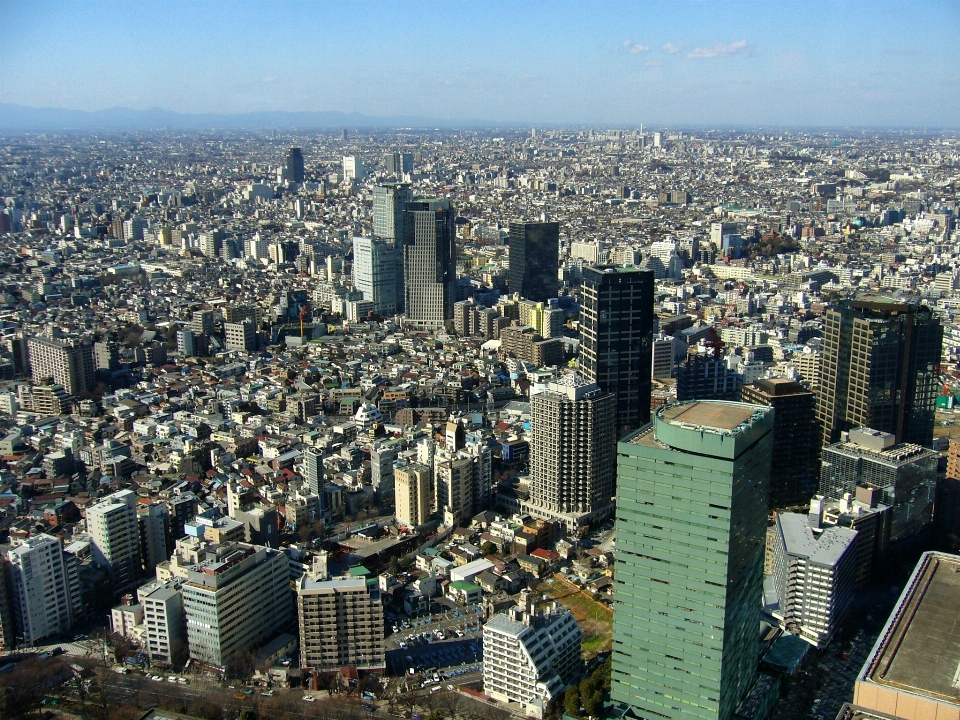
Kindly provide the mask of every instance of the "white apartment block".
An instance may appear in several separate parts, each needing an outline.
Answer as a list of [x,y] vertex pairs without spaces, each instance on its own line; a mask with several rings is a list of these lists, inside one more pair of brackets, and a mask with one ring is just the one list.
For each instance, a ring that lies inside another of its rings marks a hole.
[[484,692],[496,700],[521,703],[528,716],[542,716],[551,700],[559,696],[577,677],[581,668],[581,632],[574,616],[570,610],[558,610],[555,603],[547,612],[534,615],[515,606],[509,615],[504,613],[497,614],[483,626],[484,661],[483,666]]
[[451,459],[443,459],[444,455],[438,454],[435,466],[436,490],[436,506],[443,515],[444,524],[453,528],[473,516],[474,474],[474,463],[470,457],[459,457]]
[[130,490],[123,490],[107,496],[87,510],[86,519],[94,561],[107,568],[111,576],[114,595],[120,595],[132,591],[137,585],[141,570],[138,515],[136,508],[136,494]]
[[285,553],[265,547],[240,543],[224,543],[212,547],[203,553],[202,561],[188,570],[186,582],[182,586],[183,602],[190,656],[195,662],[221,669],[225,668],[239,651],[263,643],[293,623],[294,612],[287,557]]
[[92,386],[94,371],[94,354],[92,345],[81,343],[76,343],[41,337],[35,337],[28,340],[30,371],[35,384],[44,378],[50,378],[65,389],[68,395],[76,395]]
[[378,586],[374,583],[368,585],[365,578],[343,578],[328,580],[315,580],[305,575],[300,580],[298,591],[298,611],[301,658],[301,667],[318,672],[333,671],[348,666],[371,670],[385,668],[383,609]]
[[70,594],[68,570],[60,542],[57,538],[46,534],[41,534],[26,540],[7,554],[11,567],[12,590],[18,646],[30,646],[47,637],[68,631],[74,622],[73,609]]
[[139,588],[138,597],[143,608],[144,646],[153,664],[173,665],[174,661],[181,662],[187,658],[187,641],[182,596],[177,586],[172,583],[153,583]]
[[819,514],[778,513],[776,517],[776,541],[774,559],[774,578],[779,607],[773,614],[785,629],[819,648],[825,647],[831,640],[853,597],[857,556],[854,548],[858,533],[854,530],[836,525],[823,527]]

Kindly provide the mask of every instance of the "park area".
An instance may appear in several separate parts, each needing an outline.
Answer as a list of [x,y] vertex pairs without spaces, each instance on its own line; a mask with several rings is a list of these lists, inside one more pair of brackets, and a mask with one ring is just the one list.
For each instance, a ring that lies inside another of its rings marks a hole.
[[567,581],[554,577],[542,582],[537,588],[551,599],[554,599],[574,613],[582,632],[582,653],[585,658],[591,657],[602,651],[610,651],[612,644],[612,630],[613,614],[612,609],[600,602],[594,600],[586,593]]

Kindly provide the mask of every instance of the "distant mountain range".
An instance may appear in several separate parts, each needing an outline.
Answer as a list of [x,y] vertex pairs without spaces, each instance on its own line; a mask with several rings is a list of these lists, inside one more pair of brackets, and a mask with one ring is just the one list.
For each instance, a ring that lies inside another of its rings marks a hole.
[[138,130],[289,129],[312,130],[347,128],[381,128],[488,127],[493,124],[476,121],[457,122],[412,116],[377,117],[337,111],[303,112],[264,111],[230,114],[207,113],[197,114],[173,112],[158,107],[142,110],[117,107],[92,112],[57,108],[36,108],[16,104],[0,103],[0,131],[109,130]]

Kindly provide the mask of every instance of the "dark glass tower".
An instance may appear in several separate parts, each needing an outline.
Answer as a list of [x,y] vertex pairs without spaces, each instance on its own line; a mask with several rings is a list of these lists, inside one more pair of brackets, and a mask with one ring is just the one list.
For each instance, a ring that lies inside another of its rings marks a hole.
[[511,292],[519,293],[522,297],[535,302],[544,302],[557,295],[559,240],[559,222],[511,222],[509,228],[509,288]]
[[937,376],[942,350],[943,328],[927,306],[883,298],[846,301],[827,311],[825,318],[817,415],[822,428],[823,446],[839,441],[842,431],[862,426],[893,434],[897,442],[907,442],[927,447],[932,445],[936,398],[939,388]]
[[581,339],[579,360],[580,372],[586,378],[597,383],[604,391],[615,393],[617,400],[617,436],[621,437],[649,422],[650,414],[653,315],[654,272],[631,267],[597,266],[584,268],[580,313]]
[[806,504],[816,490],[820,472],[820,430],[815,418],[816,404],[816,395],[799,384],[784,378],[757,379],[753,384],[740,387],[741,402],[775,408],[771,467],[770,508],[778,508],[790,504]]
[[419,199],[406,205],[403,215],[403,262],[405,301],[405,324],[414,329],[435,330],[452,325],[456,286],[455,209],[448,200]]
[[298,183],[304,183],[305,169],[303,156],[301,148],[297,147],[293,147],[289,149],[286,158],[286,165],[287,173],[292,181]]

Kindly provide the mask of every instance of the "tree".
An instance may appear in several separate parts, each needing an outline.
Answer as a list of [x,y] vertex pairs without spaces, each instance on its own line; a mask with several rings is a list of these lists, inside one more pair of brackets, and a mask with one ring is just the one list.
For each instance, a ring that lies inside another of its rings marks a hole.
[[121,634],[112,631],[107,637],[107,641],[113,650],[114,660],[117,663],[122,663],[125,657],[131,656],[136,650],[136,646]]
[[564,700],[564,706],[566,714],[575,717],[579,716],[580,710],[580,694],[577,686],[571,686],[566,692]]
[[482,544],[481,549],[481,553],[486,556],[489,555],[494,555],[498,553],[498,549],[496,545],[491,541],[487,541]]
[[228,677],[245,680],[251,676],[254,670],[258,651],[254,648],[244,648],[233,655],[224,671]]
[[602,714],[604,705],[603,700],[603,694],[598,688],[582,698],[583,706],[587,714],[593,717],[598,717]]
[[437,709],[444,713],[445,717],[454,718],[458,716],[460,708],[462,704],[462,695],[457,691],[448,691],[436,694],[436,703]]

